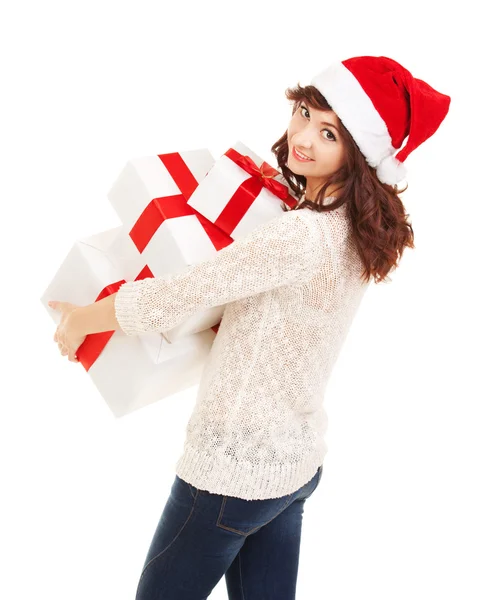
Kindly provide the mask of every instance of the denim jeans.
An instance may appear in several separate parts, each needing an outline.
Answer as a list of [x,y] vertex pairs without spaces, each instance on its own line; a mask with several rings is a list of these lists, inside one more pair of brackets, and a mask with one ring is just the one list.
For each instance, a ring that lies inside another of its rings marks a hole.
[[135,600],[206,600],[224,574],[229,600],[295,600],[304,503],[313,493],[321,480],[322,470],[321,465],[311,480],[295,492],[282,497],[262,500],[248,500],[216,494],[196,488],[176,475],[170,494],[155,531],[141,574]]

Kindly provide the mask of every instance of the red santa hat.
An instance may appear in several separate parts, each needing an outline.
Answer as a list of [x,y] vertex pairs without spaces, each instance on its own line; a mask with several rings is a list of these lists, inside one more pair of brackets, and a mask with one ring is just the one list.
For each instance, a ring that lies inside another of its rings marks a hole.
[[[352,58],[333,64],[312,78],[311,84],[320,91],[352,136],[370,166],[376,168],[377,176],[383,183],[394,185],[403,179],[407,172],[403,162],[409,154],[436,131],[448,112],[451,98],[437,91],[425,82],[412,76],[410,72],[397,62],[387,57],[363,56]],[[394,156],[395,151],[399,149],[408,135],[407,144]]]

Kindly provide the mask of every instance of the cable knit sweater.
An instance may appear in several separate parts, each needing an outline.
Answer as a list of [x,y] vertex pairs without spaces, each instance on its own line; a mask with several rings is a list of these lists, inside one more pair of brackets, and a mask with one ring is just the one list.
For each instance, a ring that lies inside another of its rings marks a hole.
[[125,283],[120,287],[115,300],[115,314],[123,332],[130,335],[169,330],[197,311],[219,305],[225,306],[221,323],[204,367],[193,412],[187,425],[183,452],[176,465],[176,473],[182,479],[203,490],[249,500],[275,498],[292,493],[309,481],[322,463],[328,448],[323,437],[327,427],[327,416],[323,407],[324,393],[330,374],[367,286],[360,278],[363,265],[351,237],[346,205],[330,212],[318,212],[299,205],[298,209],[285,212],[260,225],[249,234],[218,251],[212,258],[190,266],[180,273]]

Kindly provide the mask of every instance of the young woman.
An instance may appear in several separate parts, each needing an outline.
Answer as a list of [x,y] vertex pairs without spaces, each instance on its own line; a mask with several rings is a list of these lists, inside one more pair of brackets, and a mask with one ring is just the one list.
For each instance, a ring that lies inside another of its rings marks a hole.
[[[288,130],[272,147],[282,173],[300,201],[293,209],[287,210],[226,247],[209,260],[191,266],[179,274],[124,283],[116,294],[86,307],[58,306],[65,314],[54,338],[71,361],[86,334],[121,329],[128,335],[169,330],[197,310],[225,304],[225,311],[203,372],[195,408],[187,426],[183,455],[177,461],[175,481],[148,550],[135,600],[200,600],[207,598],[224,574],[230,600],[290,600],[295,598],[304,503],[318,487],[327,448],[323,437],[328,423],[323,406],[325,387],[370,279],[381,282],[397,264],[405,246],[413,248],[413,230],[407,219],[397,185],[406,173],[402,162],[410,152],[434,133],[448,112],[451,97],[439,93],[389,57],[361,56],[331,65],[312,79],[311,85],[287,90],[286,97],[294,103]],[[408,135],[407,144],[395,155]]]

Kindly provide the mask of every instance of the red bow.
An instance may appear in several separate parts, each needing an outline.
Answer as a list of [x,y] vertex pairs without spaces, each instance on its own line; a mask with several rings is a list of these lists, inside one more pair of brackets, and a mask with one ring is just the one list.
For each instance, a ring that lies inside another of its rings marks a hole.
[[227,156],[253,177],[259,179],[263,185],[271,192],[282,200],[286,199],[289,193],[288,188],[282,183],[274,179],[275,176],[279,175],[279,171],[275,169],[264,160],[259,168],[249,155],[243,155],[231,147],[225,154]]

